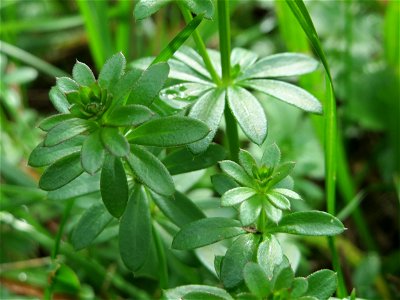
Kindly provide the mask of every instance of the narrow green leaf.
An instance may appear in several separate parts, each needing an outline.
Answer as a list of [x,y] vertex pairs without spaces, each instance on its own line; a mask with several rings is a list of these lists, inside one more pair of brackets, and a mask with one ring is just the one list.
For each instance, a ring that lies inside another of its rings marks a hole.
[[206,217],[202,211],[188,198],[183,194],[176,191],[173,197],[167,197],[154,193],[152,195],[153,200],[163,213],[166,216],[175,224],[179,227],[182,227],[187,224]]
[[108,59],[101,70],[98,78],[98,82],[101,88],[109,89],[115,85],[124,73],[126,62],[124,55],[120,52]]
[[81,161],[83,169],[88,173],[92,175],[96,173],[101,167],[103,163],[105,155],[105,151],[100,138],[100,131],[98,130],[89,135],[85,140],[82,146],[81,155]]
[[50,89],[49,96],[51,102],[58,112],[63,113],[69,113],[69,109],[70,105],[65,95],[58,87],[55,86]]
[[77,91],[79,90],[79,85],[72,79],[68,77],[58,77],[56,80],[56,85],[59,90],[64,93],[67,93]]
[[221,197],[225,192],[226,192],[239,186],[232,178],[227,175],[220,173],[221,174],[216,174],[211,177],[212,185],[213,183],[214,188]]
[[110,127],[102,127],[101,130],[100,134],[103,145],[112,155],[119,157],[127,156],[129,153],[130,146],[125,137],[119,132],[118,128]]
[[80,161],[80,153],[73,153],[59,160],[58,160],[47,168],[41,177],[39,183],[39,187],[44,190],[49,191],[55,190],[67,184],[80,175],[83,171]]
[[77,61],[74,66],[72,72],[73,78],[79,85],[84,86],[89,86],[93,84],[96,80],[94,75],[91,69],[85,64],[81,62]]
[[240,164],[245,170],[248,175],[252,176],[253,172],[253,168],[257,166],[257,164],[254,158],[248,151],[241,149],[239,151],[239,162]]
[[257,193],[254,189],[246,187],[238,187],[233,189],[232,189],[223,194],[222,198],[221,199],[221,205],[224,206],[233,206],[242,202],[248,199]]
[[222,262],[221,275],[221,280],[226,288],[232,288],[240,284],[243,280],[243,270],[246,264],[251,261],[257,249],[259,237],[253,234],[248,234],[240,236],[236,239],[228,249]]
[[130,93],[126,104],[139,104],[147,106],[150,106],[151,104],[158,95],[168,77],[169,69],[169,64],[161,62],[150,66],[145,70],[137,80]]
[[75,227],[71,237],[71,242],[75,250],[80,250],[85,248],[89,246],[95,239],[106,227],[111,221],[112,217],[105,208],[103,204],[99,203],[93,205],[87,209],[80,219],[78,223]]
[[64,121],[75,118],[72,114],[56,114],[43,119],[38,125],[38,127],[44,131],[48,131],[60,123],[61,123]]
[[140,181],[147,186],[153,191],[162,195],[169,196],[173,195],[175,191],[174,184],[172,179],[165,166],[160,162],[158,158],[148,151],[142,148],[135,145],[131,145],[131,149],[132,153],[126,158],[131,168]]
[[189,67],[203,76],[207,78],[211,81],[210,73],[207,70],[204,65],[204,63],[201,56],[192,48],[187,46],[183,46],[174,54],[174,58],[178,59],[179,60]]
[[280,264],[283,260],[283,254],[282,249],[278,241],[275,236],[271,235],[271,236],[265,238],[265,239],[259,246],[257,252],[257,261],[260,266],[264,271],[269,280],[272,280],[274,270],[276,266]]
[[152,238],[150,209],[148,204],[148,200],[145,193],[140,185],[137,185],[129,200],[124,214],[121,219],[119,229],[119,246],[122,260],[129,270],[134,272],[139,270],[144,264],[148,256],[151,243],[150,242]]
[[254,182],[253,178],[249,176],[241,166],[236,163],[232,161],[226,160],[219,162],[221,168],[223,172],[232,178],[240,184],[244,186],[250,187],[254,187]]
[[167,168],[171,175],[181,174],[210,167],[214,165],[218,162],[222,160],[226,157],[226,153],[224,148],[217,144],[211,144],[208,149],[204,152],[197,155],[193,155],[187,148],[183,148],[170,153],[162,160],[163,163]]
[[252,293],[258,297],[263,299],[271,293],[271,284],[268,278],[262,268],[257,264],[253,262],[248,262],[245,266],[243,273],[245,282],[248,288]]
[[108,125],[115,126],[122,126],[120,127],[127,126],[125,127],[131,126],[135,126],[143,123],[151,118],[154,114],[150,109],[145,106],[141,105],[127,105],[125,106],[120,106],[116,107],[106,119],[104,123]]
[[274,192],[282,194],[283,196],[291,198],[291,199],[300,200],[302,199],[300,195],[293,191],[289,189],[283,188],[276,188],[271,191]]
[[276,144],[277,143],[274,143],[267,146],[266,147],[263,153],[263,155],[261,161],[262,165],[264,165],[270,168],[275,168],[279,163],[281,158],[281,154],[280,150]]
[[130,94],[131,91],[134,87],[138,79],[139,79],[143,72],[142,71],[137,69],[133,69],[128,72],[122,76],[120,80],[113,86],[112,85],[109,89],[110,93],[114,96],[113,100],[116,101],[123,99]]
[[336,273],[330,270],[324,269],[313,273],[307,277],[308,285],[308,289],[305,296],[311,296],[321,300],[325,300],[329,298],[335,292],[337,284],[337,278]]
[[103,202],[110,214],[117,218],[121,217],[125,210],[126,205],[128,200],[128,186],[127,179],[123,165],[119,158],[109,155],[105,159],[101,173],[100,184],[100,189]]
[[186,250],[193,249],[208,245],[222,240],[246,233],[246,231],[241,228],[240,222],[236,220],[218,217],[212,217],[198,220],[183,227],[174,238],[172,245],[173,249]]
[[245,89],[240,87],[230,87],[227,94],[228,102],[230,108],[235,118],[243,131],[250,140],[259,145],[261,145],[265,139],[267,135],[267,120],[263,108],[256,98],[249,92]]
[[60,123],[54,127],[48,132],[44,142],[45,146],[54,146],[87,131],[92,129],[96,126],[94,122],[82,119],[73,118],[63,121],[65,122]]
[[82,146],[83,141],[85,137],[78,136],[52,147],[45,147],[43,142],[38,145],[31,153],[29,157],[28,164],[33,167],[40,167],[49,165],[62,158],[73,153],[79,152]]
[[160,0],[156,1],[150,0],[139,0],[135,6],[134,14],[137,21],[138,20],[145,19],[156,12],[168,3],[172,1],[173,0]]
[[178,116],[171,116],[152,120],[151,120],[132,130],[127,136],[129,141],[136,144],[154,146],[164,147],[184,145],[194,142],[206,136],[209,132],[208,127],[202,122],[191,118]]
[[256,194],[251,197],[245,201],[240,205],[239,212],[239,217],[241,222],[243,226],[247,226],[255,223],[260,214],[262,207],[263,197],[260,195]]
[[269,183],[271,187],[278,183],[290,174],[293,169],[295,165],[295,162],[285,162],[281,164],[274,170],[273,176]]
[[207,136],[203,139],[188,146],[193,153],[200,153],[205,151],[213,139],[217,131],[224,111],[225,105],[225,91],[217,89],[212,89],[199,98],[192,107],[189,114],[190,117],[203,121],[209,128],[211,130]]
[[319,211],[304,211],[302,212],[295,212],[284,216],[276,227],[271,228],[271,232],[282,232],[299,235],[322,236],[333,236],[342,233],[345,229],[344,225],[338,219],[331,215],[325,212]]
[[239,65],[241,69],[240,71],[242,72],[246,69],[252,66],[257,59],[258,59],[258,55],[255,53],[246,49],[242,48],[234,48],[231,53],[231,64],[234,68],[237,65]]
[[277,99],[299,108],[305,111],[320,114],[322,113],[322,105],[315,97],[305,90],[296,86],[282,81],[275,80],[259,79],[254,80],[246,81],[245,80],[244,85],[253,89],[271,96]]
[[171,289],[164,291],[165,295],[164,295],[167,300],[172,300],[181,299],[187,294],[195,292],[202,292],[216,296],[223,298],[221,299],[229,300],[233,300],[229,293],[224,290],[223,289],[212,286],[202,285],[183,285],[185,286],[180,286],[176,288]]
[[279,209],[286,210],[290,210],[290,201],[284,196],[278,193],[270,192],[268,194],[268,198],[271,203],[276,207]]
[[270,203],[269,201],[265,201],[263,204],[263,207],[266,214],[267,218],[271,220],[272,222],[277,223],[281,220],[282,216],[282,210],[277,208]]

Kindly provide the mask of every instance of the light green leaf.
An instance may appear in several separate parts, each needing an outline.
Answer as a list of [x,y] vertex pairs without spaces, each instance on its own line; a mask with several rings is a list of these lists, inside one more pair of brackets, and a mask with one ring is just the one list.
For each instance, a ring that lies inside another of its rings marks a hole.
[[178,116],[171,116],[152,120],[151,120],[132,130],[127,136],[129,141],[136,144],[153,146],[166,147],[183,145],[194,142],[206,136],[209,132],[208,127],[202,122],[191,118]]
[[73,153],[59,160],[58,160],[47,168],[41,177],[39,183],[39,187],[44,190],[49,191],[55,190],[67,184],[80,175],[83,171],[80,161],[80,153]]
[[224,193],[239,186],[232,178],[227,175],[220,173],[221,174],[216,174],[211,177],[211,180],[215,190],[216,190],[218,194],[222,196]]
[[246,69],[253,65],[256,60],[257,60],[258,56],[257,54],[253,52],[243,48],[234,48],[231,53],[231,64],[232,66],[239,65],[241,70],[239,71],[243,72]]
[[165,295],[164,295],[167,300],[172,300],[181,299],[185,296],[184,295],[188,294],[192,292],[202,292],[214,295],[226,300],[233,300],[229,293],[228,293],[224,290],[223,289],[212,286],[202,285],[183,285],[185,286],[180,286],[176,288],[164,291]]
[[137,21],[138,20],[144,19],[146,18],[153,14],[168,3],[172,1],[173,0],[156,0],[158,1],[150,0],[139,0],[135,6],[134,14]]
[[274,274],[273,279],[272,281],[274,286],[274,290],[282,290],[291,288],[292,283],[294,279],[294,273],[287,258],[283,257],[283,262],[274,269]]
[[254,187],[254,182],[253,178],[249,176],[241,166],[236,163],[232,161],[226,160],[219,162],[221,168],[223,172],[232,178],[240,184],[244,186],[250,187]]
[[172,179],[165,166],[160,162],[158,158],[148,151],[142,148],[135,145],[131,145],[131,149],[132,153],[128,156],[127,160],[131,168],[140,181],[147,186],[153,191],[162,195],[169,196],[173,195],[175,191],[174,184]]
[[208,89],[215,86],[213,84],[209,78],[205,77],[197,72],[189,66],[180,61],[176,59],[172,58],[173,59],[170,59],[168,63],[169,63],[171,69],[169,75],[170,79],[175,79],[183,81],[187,81],[196,83],[202,85],[204,89]]
[[72,114],[56,114],[43,119],[38,125],[38,127],[44,131],[48,131],[57,125],[63,122],[64,121],[75,118]]
[[267,120],[263,108],[256,98],[249,92],[245,89],[240,87],[230,87],[227,94],[228,102],[230,108],[235,118],[243,131],[250,140],[259,145],[261,145],[265,139],[267,135]]
[[186,7],[187,6],[190,11],[197,15],[202,14],[204,14],[205,18],[210,19],[214,18],[213,17],[214,11],[213,1],[209,0],[204,0],[200,1],[196,0],[184,0],[183,3]]
[[209,86],[193,82],[183,82],[185,83],[180,83],[166,88],[160,91],[159,98],[165,103],[172,108],[180,110],[185,108],[192,104],[201,96],[214,86],[210,85]]
[[241,222],[243,226],[247,226],[253,224],[259,216],[262,208],[262,200],[263,200],[262,196],[256,194],[248,199],[240,205],[239,212],[239,217]]
[[208,92],[199,98],[195,103],[191,109],[189,115],[191,117],[202,121],[208,126],[211,131],[205,138],[188,146],[193,153],[200,153],[205,151],[213,139],[216,133],[224,111],[225,105],[225,91],[217,89],[213,89]]
[[65,95],[58,87],[55,86],[50,89],[49,96],[51,102],[58,112],[63,113],[68,113],[69,111],[70,104],[69,104]]
[[89,246],[95,239],[106,227],[111,221],[112,217],[105,208],[103,204],[99,203],[100,204],[95,204],[86,210],[75,227],[71,237],[71,242],[75,250],[80,250],[85,248]]
[[182,62],[186,65],[193,69],[195,71],[207,78],[211,81],[211,78],[209,73],[205,67],[202,59],[200,55],[193,49],[187,46],[182,46],[174,55],[174,57]]
[[272,279],[274,270],[276,266],[280,264],[283,260],[283,254],[282,249],[278,241],[275,236],[271,235],[271,236],[265,238],[265,240],[259,245],[257,253],[257,261],[266,274],[270,281]]
[[143,123],[151,118],[154,114],[150,109],[145,106],[141,105],[127,105],[123,106],[119,106],[114,109],[107,117],[104,123],[108,125],[115,126],[135,126]]
[[79,85],[72,79],[68,77],[58,77],[56,80],[56,85],[59,90],[64,93],[67,93],[77,91],[79,90]]
[[253,234],[248,234],[240,236],[236,239],[228,249],[222,262],[221,275],[221,280],[226,288],[232,288],[240,284],[243,280],[243,270],[246,264],[251,261],[257,249],[259,237]]
[[140,185],[137,185],[129,200],[124,214],[121,219],[119,229],[119,247],[122,259],[124,263],[128,268],[130,270],[134,272],[139,270],[144,264],[148,256],[151,243],[150,242],[152,238],[150,209],[148,204],[148,200],[145,193]]
[[275,168],[279,163],[281,158],[281,154],[280,150],[276,144],[276,142],[265,147],[261,161],[262,165],[264,165],[270,168]]
[[172,245],[173,249],[186,250],[197,248],[204,246],[229,238],[246,233],[246,231],[241,228],[240,222],[236,220],[218,217],[212,217],[198,220],[183,227],[174,238]]
[[277,99],[285,102],[289,104],[297,107],[305,111],[315,113],[322,114],[322,106],[320,102],[311,94],[305,90],[296,86],[282,81],[274,80],[260,79],[253,80],[245,81],[243,84],[253,89],[271,96]]
[[269,183],[270,186],[273,186],[278,183],[290,174],[293,169],[295,165],[295,162],[286,162],[281,164],[274,170],[273,176]]
[[297,53],[280,53],[263,58],[258,61],[253,65],[246,70],[242,76],[240,76],[239,80],[250,78],[267,78],[284,77],[301,75],[309,73],[314,71],[318,66],[318,61],[306,55]]
[[96,124],[92,121],[82,119],[74,118],[73,119],[69,119],[62,122],[50,129],[50,131],[48,132],[44,142],[45,146],[54,146],[87,131],[89,131],[94,128],[95,128]]
[[129,95],[127,102],[127,104],[139,104],[149,106],[153,101],[159,93],[168,77],[169,67],[167,63],[162,62],[150,66],[145,70],[136,82]]
[[308,282],[306,278],[302,277],[298,277],[293,280],[292,289],[291,297],[299,297],[305,294],[308,288]]
[[299,235],[322,236],[331,236],[339,234],[343,232],[345,228],[343,224],[338,219],[331,215],[325,212],[319,211],[305,211],[301,212],[295,212],[284,216],[276,227],[271,228],[271,232],[282,232]]
[[308,285],[308,289],[305,296],[311,296],[321,300],[325,300],[329,298],[335,292],[337,284],[337,277],[336,273],[330,270],[324,269],[313,273],[307,277]]
[[105,155],[105,151],[100,138],[100,131],[98,130],[91,133],[85,140],[82,146],[81,155],[81,161],[83,169],[88,173],[92,175],[96,173],[101,167],[103,163]]
[[253,168],[257,166],[257,164],[254,158],[248,151],[241,149],[240,149],[238,157],[239,157],[239,162],[240,164],[245,170],[248,175],[252,176],[253,172]]
[[96,80],[94,75],[91,69],[85,64],[81,62],[77,61],[74,66],[72,72],[73,77],[74,79],[79,85],[84,86],[89,86],[93,84]]
[[278,223],[282,217],[282,210],[279,209],[274,206],[268,201],[264,201],[263,206],[265,212],[268,219],[275,223]]
[[278,193],[270,192],[269,192],[267,197],[272,204],[279,209],[286,210],[290,210],[290,201],[284,196]]
[[271,284],[268,278],[262,268],[257,264],[253,262],[248,262],[245,266],[243,273],[245,282],[248,288],[252,293],[258,297],[263,299],[271,293]]
[[126,205],[128,200],[128,186],[127,179],[123,165],[120,159],[114,156],[108,155],[105,159],[101,173],[100,184],[100,189],[103,202],[110,214],[117,218],[121,217],[125,210]]
[[108,127],[104,127],[102,128],[101,129],[100,136],[104,147],[113,155],[119,157],[127,156],[129,153],[130,146],[125,137],[119,132],[118,128]]
[[124,55],[120,52],[108,59],[102,68],[99,75],[98,80],[99,86],[104,89],[109,89],[115,85],[124,73],[126,62]]
[[298,200],[302,200],[301,196],[297,193],[289,189],[283,188],[276,188],[271,191],[274,192],[279,193],[286,197],[288,197],[292,199]]
[[224,300],[225,298],[206,292],[201,291],[194,291],[187,294],[182,298],[180,299],[187,300]]
[[221,205],[224,206],[232,206],[240,203],[246,200],[256,194],[256,192],[254,189],[246,187],[239,187],[232,189],[223,194],[222,198],[221,199]]

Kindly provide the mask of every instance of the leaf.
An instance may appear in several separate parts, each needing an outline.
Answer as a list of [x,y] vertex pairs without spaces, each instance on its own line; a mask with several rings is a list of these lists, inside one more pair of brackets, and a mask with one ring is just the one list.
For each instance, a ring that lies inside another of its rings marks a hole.
[[211,85],[207,86],[206,85],[193,82],[185,82],[174,85],[170,86],[161,90],[159,96],[161,100],[169,106],[175,109],[180,110],[185,108],[192,104],[201,96],[214,86]]
[[256,98],[249,92],[245,89],[240,87],[230,87],[227,94],[228,102],[230,108],[235,118],[243,131],[250,140],[259,145],[263,143],[267,135],[267,120],[263,108]]
[[167,63],[162,62],[150,66],[145,70],[136,82],[129,95],[127,102],[127,104],[139,104],[147,106],[150,106],[153,101],[159,93],[168,77],[169,67]]
[[290,201],[284,196],[278,193],[270,192],[269,192],[267,197],[272,204],[279,209],[284,210],[290,210]]
[[140,181],[148,187],[155,192],[165,196],[170,196],[174,194],[175,190],[173,181],[165,166],[160,162],[158,158],[148,151],[142,148],[135,145],[131,145],[131,149],[132,153],[127,157],[127,161],[133,171]]
[[49,96],[51,102],[58,112],[63,113],[69,113],[69,110],[70,104],[69,104],[65,95],[58,87],[55,86],[50,89]]
[[264,165],[270,168],[274,168],[279,164],[281,157],[281,153],[279,148],[276,144],[276,142],[265,147],[261,161],[262,165]]
[[55,190],[67,184],[80,175],[83,171],[80,161],[80,153],[73,153],[59,160],[58,160],[47,168],[41,177],[39,183],[39,187],[44,190],[49,191]]
[[204,246],[229,238],[246,233],[246,231],[242,229],[239,221],[220,217],[213,217],[209,218],[201,219],[185,226],[180,230],[173,240],[172,247],[179,250],[186,250],[198,248]]
[[119,246],[122,260],[129,270],[134,272],[139,270],[144,264],[148,256],[150,246],[150,242],[152,238],[151,227],[151,219],[147,196],[139,184],[135,188],[128,202],[125,212],[121,218],[119,230]]
[[110,214],[117,218],[121,217],[125,210],[128,200],[128,186],[127,179],[123,165],[119,158],[109,155],[105,159],[101,173],[100,184],[100,189],[103,202]]
[[79,152],[82,147],[83,137],[79,136],[68,140],[55,146],[49,147],[45,147],[43,142],[38,145],[31,153],[29,157],[28,164],[33,167],[40,167],[49,165],[62,158],[73,153]]
[[225,91],[217,89],[212,89],[199,98],[192,107],[189,114],[190,117],[203,121],[209,128],[211,130],[205,138],[188,146],[193,153],[200,153],[205,151],[213,139],[217,131],[224,111],[225,105]]
[[238,184],[230,177],[224,174],[216,174],[212,176],[211,175],[211,180],[215,190],[216,190],[218,194],[222,196],[225,192],[234,188],[238,187]]
[[127,136],[129,141],[136,144],[152,146],[165,147],[184,145],[194,142],[206,136],[209,132],[208,127],[202,122],[191,118],[178,116],[170,116],[151,120],[132,130]]
[[75,250],[80,250],[85,248],[89,246],[95,239],[106,227],[111,221],[112,217],[105,208],[103,204],[99,203],[100,204],[95,204],[88,208],[81,217],[78,223],[75,227],[72,234],[71,238],[71,242]]
[[55,291],[64,292],[68,291],[68,293],[77,296],[81,288],[78,276],[75,273],[71,268],[64,264],[63,264],[56,266],[55,274],[53,274],[52,283],[52,287]]
[[77,91],[79,90],[79,85],[72,79],[68,77],[58,77],[56,80],[56,85],[59,90],[64,93],[67,93]]
[[277,223],[281,220],[282,216],[282,210],[279,209],[274,206],[268,201],[264,201],[263,203],[263,207],[266,214],[267,218],[271,220],[272,222]]
[[108,59],[102,68],[99,75],[98,80],[99,86],[104,89],[109,89],[115,85],[124,73],[126,62],[124,55],[120,52]]
[[319,211],[305,211],[301,212],[295,212],[284,216],[276,227],[272,227],[270,232],[281,232],[299,235],[322,236],[331,236],[339,234],[343,232],[345,228],[343,224],[338,219],[331,215],[325,212]]
[[187,300],[222,300],[226,299],[210,293],[194,291],[187,294],[182,298],[180,299]]
[[253,175],[253,168],[257,166],[257,164],[254,158],[248,151],[241,149],[240,148],[238,158],[239,156],[239,161],[240,165],[244,168],[247,174],[251,176]]
[[121,77],[115,85],[110,87],[109,89],[110,93],[114,96],[114,101],[118,101],[129,95],[131,91],[134,87],[137,81],[142,74],[142,71],[137,69],[133,69],[128,72]]
[[325,300],[329,298],[335,292],[337,284],[337,277],[336,273],[330,270],[324,269],[313,273],[307,277],[308,285],[308,289],[305,296],[311,296],[321,300]]
[[277,99],[299,108],[305,111],[320,114],[322,113],[322,106],[320,102],[311,94],[305,90],[294,85],[282,81],[274,80],[258,79],[244,82],[244,85],[253,89],[271,96]]
[[239,212],[239,214],[240,220],[243,226],[247,226],[252,224],[255,223],[260,214],[263,204],[262,206],[263,197],[257,194],[248,199],[240,205]]
[[248,262],[245,266],[243,273],[244,278],[246,285],[252,294],[256,295],[258,297],[263,299],[270,294],[272,289],[271,284],[265,273],[261,267],[257,264],[253,262]]
[[246,187],[238,187],[233,189],[232,189],[224,193],[221,199],[221,205],[224,206],[233,206],[242,202],[245,201],[257,193],[254,189]]
[[276,266],[280,264],[283,260],[283,254],[282,249],[278,241],[275,236],[271,235],[271,236],[265,238],[263,242],[258,246],[257,255],[257,261],[261,268],[262,268],[270,281],[272,279],[274,270]]
[[294,297],[298,297],[303,296],[306,292],[308,288],[308,282],[306,278],[302,277],[298,277],[293,279],[292,289],[291,296]]
[[176,58],[171,58],[168,62],[170,66],[171,69],[169,74],[169,78],[183,81],[187,81],[195,83],[200,85],[203,86],[204,90],[205,91],[209,89],[214,87],[214,85],[210,80],[209,78],[205,77],[193,69],[189,66],[179,60],[175,59]]
[[179,192],[175,192],[174,197],[167,197],[154,193],[152,195],[153,200],[163,213],[167,217],[175,224],[180,228],[187,224],[206,217],[199,207],[183,194]]
[[137,21],[138,20],[145,19],[157,11],[168,3],[172,1],[173,0],[156,0],[158,1],[150,0],[139,0],[135,6],[134,14]]
[[289,189],[283,188],[276,188],[272,190],[272,192],[279,193],[286,197],[288,197],[295,200],[301,200],[301,196],[295,192]]
[[163,163],[167,168],[170,174],[173,175],[185,173],[198,170],[203,169],[210,167],[214,165],[219,161],[223,160],[226,156],[225,149],[221,146],[217,144],[211,144],[206,151],[197,155],[193,155],[187,148],[183,148],[170,153],[162,160]]
[[229,300],[233,300],[229,293],[228,293],[224,290],[223,289],[211,286],[203,285],[183,285],[185,286],[180,286],[175,288],[164,291],[165,295],[164,295],[167,300],[172,300],[181,299],[187,294],[195,292],[201,292],[210,294],[216,296],[223,298],[221,299]]
[[96,173],[102,166],[104,159],[105,155],[105,151],[101,142],[100,135],[100,131],[98,130],[89,135],[85,140],[82,146],[81,155],[81,161],[83,169],[88,173],[92,175]]
[[119,106],[114,109],[107,117],[103,124],[114,126],[126,127],[131,126],[135,126],[143,123],[149,120],[154,114],[150,109],[145,106],[141,105],[126,105],[124,106]]
[[243,280],[243,270],[246,264],[251,261],[257,249],[259,237],[253,234],[248,234],[240,236],[236,239],[228,249],[222,262],[221,275],[221,280],[226,288],[232,288],[240,284]]
[[280,164],[274,171],[272,178],[269,183],[269,184],[271,187],[278,183],[290,174],[293,169],[295,165],[295,162],[287,162]]
[[73,118],[64,121],[60,123],[54,127],[48,132],[44,142],[45,146],[54,146],[87,131],[92,130],[97,125],[92,121],[85,120],[83,119]]
[[42,120],[38,125],[38,127],[44,131],[48,132],[51,129],[57,125],[67,120],[75,118],[72,114],[57,114],[48,117]]
[[258,56],[257,54],[253,52],[243,48],[234,48],[231,53],[231,64],[232,66],[239,65],[241,69],[240,71],[242,72],[246,69],[252,66],[256,60],[257,60]]
[[283,290],[291,288],[292,283],[294,279],[294,273],[287,258],[284,255],[283,259],[283,263],[282,261],[274,270],[274,273],[272,283],[273,281],[274,290]]
[[174,54],[174,58],[178,59],[179,60],[192,69],[206,78],[211,81],[211,78],[209,73],[205,67],[201,56],[193,49],[187,46],[183,46]]
[[266,78],[285,77],[301,75],[309,73],[314,71],[318,66],[318,61],[306,55],[298,53],[281,53],[277,54],[271,55],[261,59],[247,69],[242,76],[238,79],[241,80],[248,78]]
[[130,146],[125,137],[119,132],[118,128],[108,127],[102,127],[100,133],[101,140],[102,142],[104,147],[113,155],[119,157],[123,157],[128,155],[129,154]]
[[210,0],[204,0],[200,1],[194,0],[186,0],[182,2],[190,11],[197,15],[202,14],[204,14],[205,18],[210,19],[212,19],[214,13],[214,9],[213,2]]
[[81,62],[77,61],[74,66],[72,72],[72,74],[74,79],[79,85],[84,86],[89,86],[96,82],[95,76],[94,75],[91,69],[85,64]]
[[219,163],[222,170],[225,173],[236,181],[240,184],[249,187],[254,187],[254,179],[248,175],[242,167],[233,161],[225,160]]

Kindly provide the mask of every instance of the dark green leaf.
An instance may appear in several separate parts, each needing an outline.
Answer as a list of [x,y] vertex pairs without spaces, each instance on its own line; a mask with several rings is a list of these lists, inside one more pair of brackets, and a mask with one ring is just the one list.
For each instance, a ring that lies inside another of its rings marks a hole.
[[249,92],[245,89],[240,87],[232,87],[228,89],[228,95],[227,95],[229,106],[235,118],[243,131],[250,140],[259,145],[263,143],[267,135],[267,120],[263,108],[256,98]]
[[221,205],[224,206],[233,206],[242,202],[248,199],[257,193],[254,189],[246,187],[238,187],[233,189],[232,189],[224,193],[221,199]]
[[56,81],[56,85],[61,92],[66,93],[77,91],[79,90],[79,85],[72,79],[68,77],[58,77]]
[[53,115],[44,119],[39,123],[38,127],[44,131],[48,131],[54,127],[55,126],[63,122],[64,121],[71,119],[72,119],[75,117],[71,114],[55,114],[57,115]]
[[133,69],[128,72],[122,76],[120,80],[113,86],[111,86],[109,90],[110,92],[114,97],[114,101],[118,101],[122,99],[129,94],[134,87],[137,81],[142,74],[142,71],[137,69]]
[[187,300],[222,300],[227,299],[213,294],[202,291],[203,292],[195,291],[187,294],[182,298],[180,299]]
[[119,246],[122,260],[128,268],[130,270],[134,272],[140,269],[144,265],[149,253],[151,237],[151,223],[150,210],[148,204],[148,200],[142,187],[138,184],[135,188],[129,200],[124,214],[121,219],[119,230]]
[[273,236],[266,237],[263,242],[259,245],[257,253],[257,259],[258,263],[264,271],[267,276],[271,281],[275,267],[281,263],[283,259],[283,254],[282,249],[276,237],[272,235]]
[[262,165],[264,165],[270,168],[275,168],[279,163],[281,158],[281,154],[280,150],[276,144],[277,143],[274,143],[267,146],[266,147],[263,153],[263,155],[261,161]]
[[63,113],[68,113],[69,111],[70,104],[69,104],[65,95],[58,87],[55,86],[50,89],[49,96],[51,102],[58,112]]
[[202,122],[191,118],[176,116],[154,119],[149,121],[136,128],[129,133],[127,137],[129,141],[136,144],[163,147],[185,145],[196,141],[206,136],[209,132],[208,127]]
[[135,7],[134,13],[136,20],[140,20],[148,17],[157,11],[168,3],[172,1],[173,0],[160,0],[156,1],[150,0],[142,0],[138,1]]
[[128,157],[127,161],[135,174],[141,182],[147,186],[152,190],[162,195],[169,196],[173,195],[175,190],[173,181],[165,166],[160,162],[158,158],[148,151],[140,147],[131,144],[131,149],[132,153]]
[[246,264],[251,261],[257,249],[259,237],[253,234],[248,234],[240,236],[236,239],[228,249],[222,262],[221,275],[221,280],[226,288],[232,288],[240,284],[243,280],[243,270]]
[[239,186],[232,178],[224,174],[216,174],[211,177],[211,180],[214,187],[218,194],[222,196],[224,193]]
[[287,289],[291,288],[293,280],[294,280],[294,273],[287,258],[285,256],[283,262],[274,269],[274,276],[273,280],[274,290],[278,291],[279,290]]
[[239,161],[240,165],[244,168],[248,175],[252,176],[253,172],[253,168],[257,166],[257,164],[253,156],[247,151],[246,150],[240,149],[239,154]]
[[201,292],[209,294],[220,297],[223,299],[228,300],[233,300],[233,298],[224,290],[223,289],[211,286],[203,285],[187,285],[183,286],[180,286],[176,288],[172,289],[166,290],[164,295],[167,300],[174,300],[181,299],[187,294],[195,292]]
[[103,127],[100,134],[103,145],[112,155],[119,157],[127,156],[129,154],[130,146],[125,137],[119,132],[118,128],[108,127]]
[[329,298],[335,292],[337,284],[337,277],[336,273],[330,270],[324,269],[313,273],[307,277],[308,285],[308,289],[305,296],[311,296],[321,300],[325,300]]
[[128,105],[124,106],[120,106],[115,108],[110,115],[108,115],[105,121],[105,124],[113,126],[135,126],[145,122],[151,118],[154,114],[150,109],[142,105]]
[[223,172],[232,178],[240,184],[249,187],[254,187],[254,182],[253,178],[249,176],[241,166],[236,163],[232,161],[227,160],[223,160],[225,161],[220,162],[220,166]]
[[101,167],[103,163],[105,155],[105,151],[100,138],[100,131],[98,130],[91,133],[85,140],[82,146],[81,155],[81,161],[83,169],[88,173],[92,175],[98,171]]
[[198,220],[187,225],[182,228],[175,237],[172,244],[173,249],[186,250],[197,248],[204,246],[229,238],[246,233],[246,231],[241,228],[240,222],[236,220],[218,217],[212,217]]
[[128,199],[128,185],[126,176],[124,168],[122,163],[120,159],[113,156],[109,155],[105,158],[101,174],[100,185],[100,189],[103,202],[109,213],[118,219],[124,213],[125,209]]
[[82,119],[74,118],[73,119],[69,119],[57,125],[51,129],[48,133],[44,142],[45,146],[53,146],[63,142],[76,136],[80,134],[95,128],[96,124],[94,122]]
[[72,72],[73,77],[74,79],[79,85],[84,86],[89,86],[93,84],[96,80],[94,75],[91,69],[85,64],[78,61],[77,61],[74,66]]
[[108,59],[102,68],[98,78],[98,82],[101,88],[109,89],[115,85],[122,76],[124,72],[126,61],[124,56],[121,51]]
[[306,211],[302,212],[295,212],[284,216],[276,227],[271,228],[271,232],[282,232],[299,235],[322,236],[331,236],[339,234],[343,232],[345,228],[343,224],[338,219],[331,215],[325,212],[319,211]]
[[257,264],[253,262],[248,262],[245,266],[243,273],[244,279],[246,284],[248,288],[252,293],[258,297],[263,299],[271,293],[271,284],[265,273],[261,267]]
[[39,183],[39,187],[44,190],[50,191],[55,190],[67,184],[80,175],[83,171],[80,161],[80,153],[73,153],[57,161],[48,167],[41,177]]
[[71,242],[75,250],[83,249],[89,246],[94,240],[105,228],[112,220],[112,216],[111,216],[102,203],[92,205],[89,209],[87,209],[80,219],[73,232],[71,238]]
[[142,74],[136,82],[132,89],[126,104],[139,104],[149,106],[153,101],[159,93],[168,77],[169,67],[167,63],[158,63],[148,67]]

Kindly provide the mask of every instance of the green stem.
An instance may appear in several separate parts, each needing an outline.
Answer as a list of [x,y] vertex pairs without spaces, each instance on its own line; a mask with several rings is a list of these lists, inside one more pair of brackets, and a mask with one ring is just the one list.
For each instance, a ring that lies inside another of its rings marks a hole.
[[230,82],[230,54],[231,50],[230,39],[230,23],[229,4],[229,0],[218,0],[217,5],[218,3],[218,15],[219,35],[220,49],[221,57],[222,75],[222,79],[224,86],[228,86]]
[[228,146],[231,160],[238,162],[239,144],[238,130],[236,121],[230,109],[227,104],[226,104],[224,112],[225,121],[226,125],[226,139]]
[[336,239],[333,237],[328,237],[328,243],[332,257],[332,264],[334,269],[337,273],[338,284],[337,291],[337,295],[339,298],[343,298],[347,297],[347,291],[346,286],[344,280],[343,273],[341,268],[340,261],[336,245]]
[[[218,75],[213,65],[206,49],[206,47],[200,35],[198,30],[196,29],[192,34],[192,36],[196,44],[198,51],[202,58],[205,65],[211,76],[213,81],[218,85],[222,84],[221,83],[221,80]],[[180,3],[182,2],[178,2],[178,4],[186,23],[189,23],[193,18],[189,10]]]

